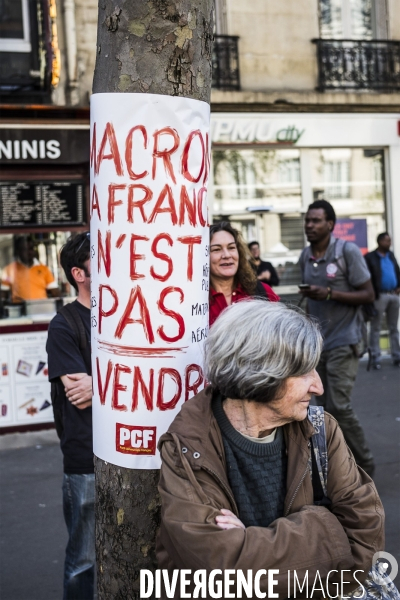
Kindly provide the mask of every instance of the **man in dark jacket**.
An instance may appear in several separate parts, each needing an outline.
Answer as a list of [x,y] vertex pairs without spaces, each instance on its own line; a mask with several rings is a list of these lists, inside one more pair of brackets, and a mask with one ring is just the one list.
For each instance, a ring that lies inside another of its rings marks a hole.
[[399,313],[400,275],[400,269],[393,252],[390,251],[391,239],[387,231],[378,235],[377,240],[378,248],[370,253],[366,254],[365,259],[370,272],[376,298],[375,302],[376,314],[371,321],[370,340],[370,344],[373,362],[373,368],[377,370],[381,369],[380,358],[381,354],[379,341],[380,337],[380,330],[383,314],[385,313],[389,331],[391,352],[393,363],[395,366],[400,367],[400,352],[398,323]]
[[273,265],[269,262],[263,261],[260,257],[260,250],[258,241],[254,241],[250,243],[249,242],[248,247],[253,258],[254,264],[256,270],[257,278],[264,283],[266,283],[272,287],[279,285],[279,278],[277,273]]

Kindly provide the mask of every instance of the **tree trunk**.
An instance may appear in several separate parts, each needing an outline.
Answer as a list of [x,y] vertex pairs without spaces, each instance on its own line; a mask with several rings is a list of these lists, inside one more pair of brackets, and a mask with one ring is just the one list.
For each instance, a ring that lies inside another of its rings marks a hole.
[[[99,0],[97,58],[92,92],[137,93],[148,93],[187,97],[209,102],[211,86],[211,64],[213,13],[213,0],[207,0],[135,0],[121,0],[117,3],[110,0]],[[140,569],[156,569],[155,548],[155,537],[160,518],[160,506],[157,488],[159,472],[155,470],[133,470],[115,466],[95,457],[96,488],[96,543],[98,582],[98,596],[100,600],[130,600],[139,598],[139,579]]]

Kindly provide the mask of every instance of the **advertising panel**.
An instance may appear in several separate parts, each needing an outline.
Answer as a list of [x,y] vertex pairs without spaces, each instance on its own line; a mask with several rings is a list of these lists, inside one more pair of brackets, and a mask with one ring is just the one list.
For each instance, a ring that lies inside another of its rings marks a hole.
[[184,402],[203,389],[202,348],[208,332],[208,287],[209,261],[207,203],[207,184],[210,170],[209,107],[207,103],[190,99],[149,94],[95,94],[91,101],[91,231],[93,398],[94,451],[97,456],[119,466],[138,469],[160,468],[157,443]]

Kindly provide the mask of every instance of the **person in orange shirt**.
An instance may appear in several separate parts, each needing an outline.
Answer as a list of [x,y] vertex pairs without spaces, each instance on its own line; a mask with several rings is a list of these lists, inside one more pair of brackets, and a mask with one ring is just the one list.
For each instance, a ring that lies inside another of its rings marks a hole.
[[48,267],[39,263],[35,256],[35,250],[33,241],[30,237],[20,236],[15,243],[15,248],[16,260],[8,265],[3,269],[1,281],[1,290],[4,292],[11,291],[11,296],[12,302],[18,302],[26,300],[31,300],[46,299],[50,295],[54,297],[59,296],[59,290],[53,275]]

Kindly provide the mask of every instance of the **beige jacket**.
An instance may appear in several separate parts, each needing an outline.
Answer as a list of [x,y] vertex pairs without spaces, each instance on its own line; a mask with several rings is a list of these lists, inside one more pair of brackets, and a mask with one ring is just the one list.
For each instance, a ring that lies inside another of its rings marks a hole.
[[[327,444],[329,461],[328,480],[328,495],[332,503],[331,509],[313,505],[313,491],[309,467],[310,438],[314,430],[308,419],[283,426],[288,459],[287,474],[287,491],[284,507],[284,516],[276,520],[268,527],[222,530],[215,525],[215,518],[224,507],[239,515],[228,480],[222,436],[211,408],[211,396],[203,391],[184,405],[167,432],[161,438],[159,444],[162,460],[159,488],[162,505],[162,520],[157,542],[157,558],[160,569],[207,569],[229,569],[240,570],[279,569],[278,586],[274,589],[283,599],[288,597],[288,571],[296,570],[298,578],[302,581],[307,570],[309,579],[313,582],[318,570],[323,581],[330,570],[364,570],[355,576],[361,583],[371,567],[374,553],[384,548],[384,512],[373,481],[357,466],[335,419],[325,412]],[[347,592],[358,586],[350,573],[346,573],[343,580],[352,582],[343,589]],[[267,592],[267,577],[261,579],[261,590]],[[329,580],[340,581],[340,575]]]

